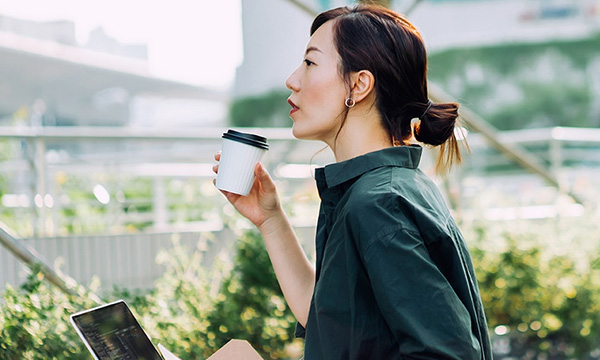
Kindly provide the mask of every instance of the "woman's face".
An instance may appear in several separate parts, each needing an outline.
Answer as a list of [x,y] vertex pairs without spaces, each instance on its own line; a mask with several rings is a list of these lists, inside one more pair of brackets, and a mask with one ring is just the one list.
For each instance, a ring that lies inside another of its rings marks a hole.
[[344,102],[348,95],[347,88],[339,74],[339,56],[334,44],[333,33],[333,21],[328,21],[319,28],[312,36],[307,46],[303,63],[290,75],[286,82],[286,86],[293,91],[288,100],[292,108],[290,115],[293,121],[293,135],[300,139],[321,140],[332,146],[340,125],[345,106]]

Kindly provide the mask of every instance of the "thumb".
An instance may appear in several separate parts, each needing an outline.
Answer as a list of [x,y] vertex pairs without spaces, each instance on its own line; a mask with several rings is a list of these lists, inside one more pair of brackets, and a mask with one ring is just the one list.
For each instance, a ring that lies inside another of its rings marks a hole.
[[256,164],[254,174],[255,172],[255,176],[259,181],[261,185],[261,186],[265,192],[274,192],[276,191],[276,187],[272,179],[269,174],[260,162]]

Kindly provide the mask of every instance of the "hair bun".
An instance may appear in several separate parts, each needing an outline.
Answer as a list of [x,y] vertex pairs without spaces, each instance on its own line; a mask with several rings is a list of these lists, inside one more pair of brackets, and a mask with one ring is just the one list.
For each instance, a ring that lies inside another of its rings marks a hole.
[[445,172],[455,163],[461,163],[461,157],[457,139],[454,132],[458,119],[458,103],[442,103],[428,105],[420,119],[421,120],[414,128],[414,134],[416,139],[420,142],[435,146],[440,146],[440,154],[436,166],[437,172]]

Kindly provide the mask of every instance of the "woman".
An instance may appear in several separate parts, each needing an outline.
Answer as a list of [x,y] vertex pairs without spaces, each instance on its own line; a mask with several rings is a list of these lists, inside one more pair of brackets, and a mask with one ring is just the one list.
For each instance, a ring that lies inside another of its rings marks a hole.
[[[453,103],[435,104],[428,99],[426,75],[427,62],[425,49],[418,31],[403,17],[387,9],[373,6],[334,9],[321,14],[314,20],[304,62],[285,82],[292,93],[289,98],[294,137],[322,141],[332,149],[337,163],[317,169],[315,176],[321,200],[316,239],[316,270],[306,257],[282,208],[272,179],[259,163],[255,169],[256,180],[248,197],[223,192],[228,200],[260,230],[285,298],[298,321],[297,336],[305,337],[305,359],[492,359],[485,318],[469,253],[460,233],[435,185],[417,168],[421,154],[421,146],[408,144],[412,137],[421,142],[442,147],[437,169],[445,169],[460,158],[454,131],[458,105]],[[411,125],[414,118],[421,120]]]

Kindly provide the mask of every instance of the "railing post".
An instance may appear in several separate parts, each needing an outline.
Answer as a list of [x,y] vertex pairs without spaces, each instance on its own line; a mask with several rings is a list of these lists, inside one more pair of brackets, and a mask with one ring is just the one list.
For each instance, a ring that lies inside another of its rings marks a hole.
[[38,178],[36,146],[36,138],[28,138],[26,142],[25,155],[31,176],[28,177],[27,185],[30,197],[29,201],[31,220],[32,237],[36,239],[39,235],[39,220],[40,218],[39,209],[36,204],[36,196],[38,193],[38,187],[37,180]]
[[36,185],[34,202],[38,216],[37,217],[37,228],[36,233],[40,236],[45,236],[46,235],[46,196],[47,192],[46,175],[46,163],[45,159],[46,147],[45,139],[42,137],[37,137],[35,140],[35,158],[34,162]]
[[152,211],[153,215],[154,227],[158,229],[163,229],[167,227],[168,221],[168,208],[166,192],[165,185],[165,178],[160,176],[154,177],[153,185],[154,189],[153,194],[153,198]]
[[561,176],[561,170],[563,162],[562,159],[562,141],[552,136],[550,140],[549,149],[549,155],[550,167],[551,171],[554,175],[558,182],[559,190],[566,191],[566,185],[564,180]]

